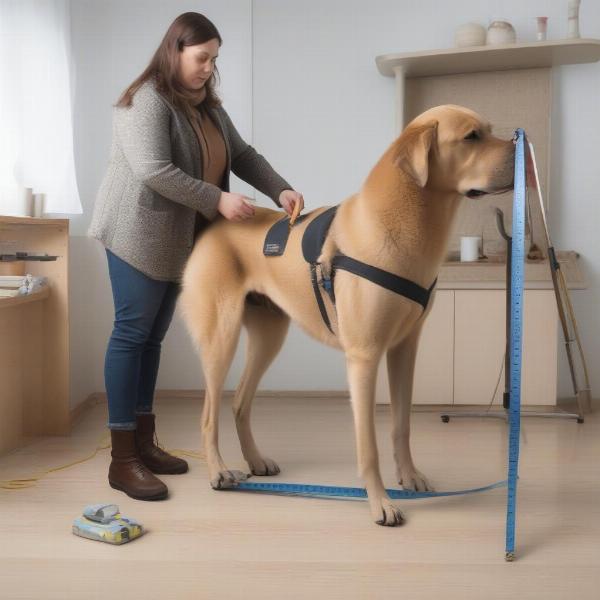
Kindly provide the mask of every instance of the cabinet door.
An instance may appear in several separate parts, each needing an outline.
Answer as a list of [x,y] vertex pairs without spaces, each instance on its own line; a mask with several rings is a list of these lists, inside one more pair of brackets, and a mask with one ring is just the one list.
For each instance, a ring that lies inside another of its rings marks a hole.
[[[454,404],[490,404],[499,375],[500,379],[493,404],[501,407],[505,384],[503,366],[506,341],[505,316],[505,290],[457,290],[455,298],[455,341]],[[524,296],[521,400],[523,404],[538,405],[554,405],[556,401],[557,354],[557,316],[553,290],[525,290]]]
[[[422,330],[416,360],[413,387],[413,404],[451,404],[453,387],[453,347],[454,325],[454,290],[436,290],[433,305]],[[385,358],[380,364],[377,385],[377,403],[389,403],[389,391],[386,362]]]
[[[505,290],[455,290],[455,358],[454,403],[458,405],[465,404],[486,405],[490,402],[503,365],[505,350]],[[502,394],[504,390],[504,373],[503,370],[494,403],[502,403]]]
[[[558,312],[554,290],[525,290],[522,362],[522,386],[521,395],[523,404],[542,405],[556,405],[557,395],[558,355],[558,339],[559,329]],[[562,330],[560,336],[562,340]]]

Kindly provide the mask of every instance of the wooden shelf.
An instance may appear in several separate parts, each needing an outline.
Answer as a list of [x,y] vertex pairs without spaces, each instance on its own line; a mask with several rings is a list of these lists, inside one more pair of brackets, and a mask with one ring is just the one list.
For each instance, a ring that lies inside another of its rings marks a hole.
[[64,227],[69,225],[69,219],[52,219],[35,217],[0,215],[0,226],[12,225],[33,226],[43,225],[48,226],[54,225],[58,227]]
[[403,71],[405,77],[419,77],[502,70],[550,67],[569,64],[591,63],[600,60],[600,40],[596,39],[581,38],[494,46],[481,46],[435,50],[413,53],[377,55],[376,63],[381,75],[393,77],[397,69]]
[[29,303],[43,300],[49,296],[50,292],[50,287],[47,285],[35,292],[23,295],[11,297],[0,297],[0,309],[13,307]]

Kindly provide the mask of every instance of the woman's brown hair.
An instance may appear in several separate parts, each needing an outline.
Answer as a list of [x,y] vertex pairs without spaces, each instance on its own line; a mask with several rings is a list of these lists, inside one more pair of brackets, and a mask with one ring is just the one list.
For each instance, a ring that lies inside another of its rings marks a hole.
[[[217,39],[220,47],[223,40],[213,23],[203,15],[195,12],[186,12],[177,17],[170,26],[148,66],[138,78],[127,88],[118,101],[116,107],[130,107],[134,93],[149,79],[154,78],[156,83],[156,88],[170,103],[184,112],[193,122],[197,120],[198,115],[194,107],[197,102],[194,95],[183,86],[178,77],[179,53],[183,51],[184,46],[191,46],[205,43],[213,39]],[[221,101],[215,90],[215,72],[218,76],[218,70],[215,65],[213,73],[205,85],[206,96],[201,105],[210,109],[221,105]]]

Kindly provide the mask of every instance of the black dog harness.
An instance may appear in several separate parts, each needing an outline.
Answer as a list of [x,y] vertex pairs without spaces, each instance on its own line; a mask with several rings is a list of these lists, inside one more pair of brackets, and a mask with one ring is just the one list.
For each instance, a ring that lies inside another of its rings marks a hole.
[[[331,268],[331,277],[326,277],[321,268],[321,284],[330,297],[335,307],[335,298],[333,281],[336,268],[344,270],[369,280],[385,288],[422,305],[424,311],[428,304],[431,293],[437,282],[437,278],[428,290],[411,281],[394,274],[362,262],[340,253],[333,256]],[[312,284],[316,299],[322,318],[329,330],[333,333],[320,290],[316,270],[318,264],[317,260],[320,255],[330,227],[338,208],[337,205],[326,210],[311,221],[305,230],[302,240],[302,249],[304,258],[309,264]],[[286,216],[271,227],[265,239],[263,250],[264,256],[275,256],[282,255],[285,249],[290,230],[289,225],[289,217]],[[299,223],[309,217],[311,213],[297,217],[295,224]]]

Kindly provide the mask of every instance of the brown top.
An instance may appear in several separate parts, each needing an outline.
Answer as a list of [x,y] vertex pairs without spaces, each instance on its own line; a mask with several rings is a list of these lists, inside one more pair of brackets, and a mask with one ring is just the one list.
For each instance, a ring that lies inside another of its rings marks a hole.
[[[199,110],[200,120],[200,130],[202,135],[199,138],[202,154],[202,180],[215,185],[222,189],[223,179],[227,164],[227,158],[225,142],[219,129],[208,115],[205,110]],[[198,211],[197,211],[196,218],[195,235],[209,223]]]

